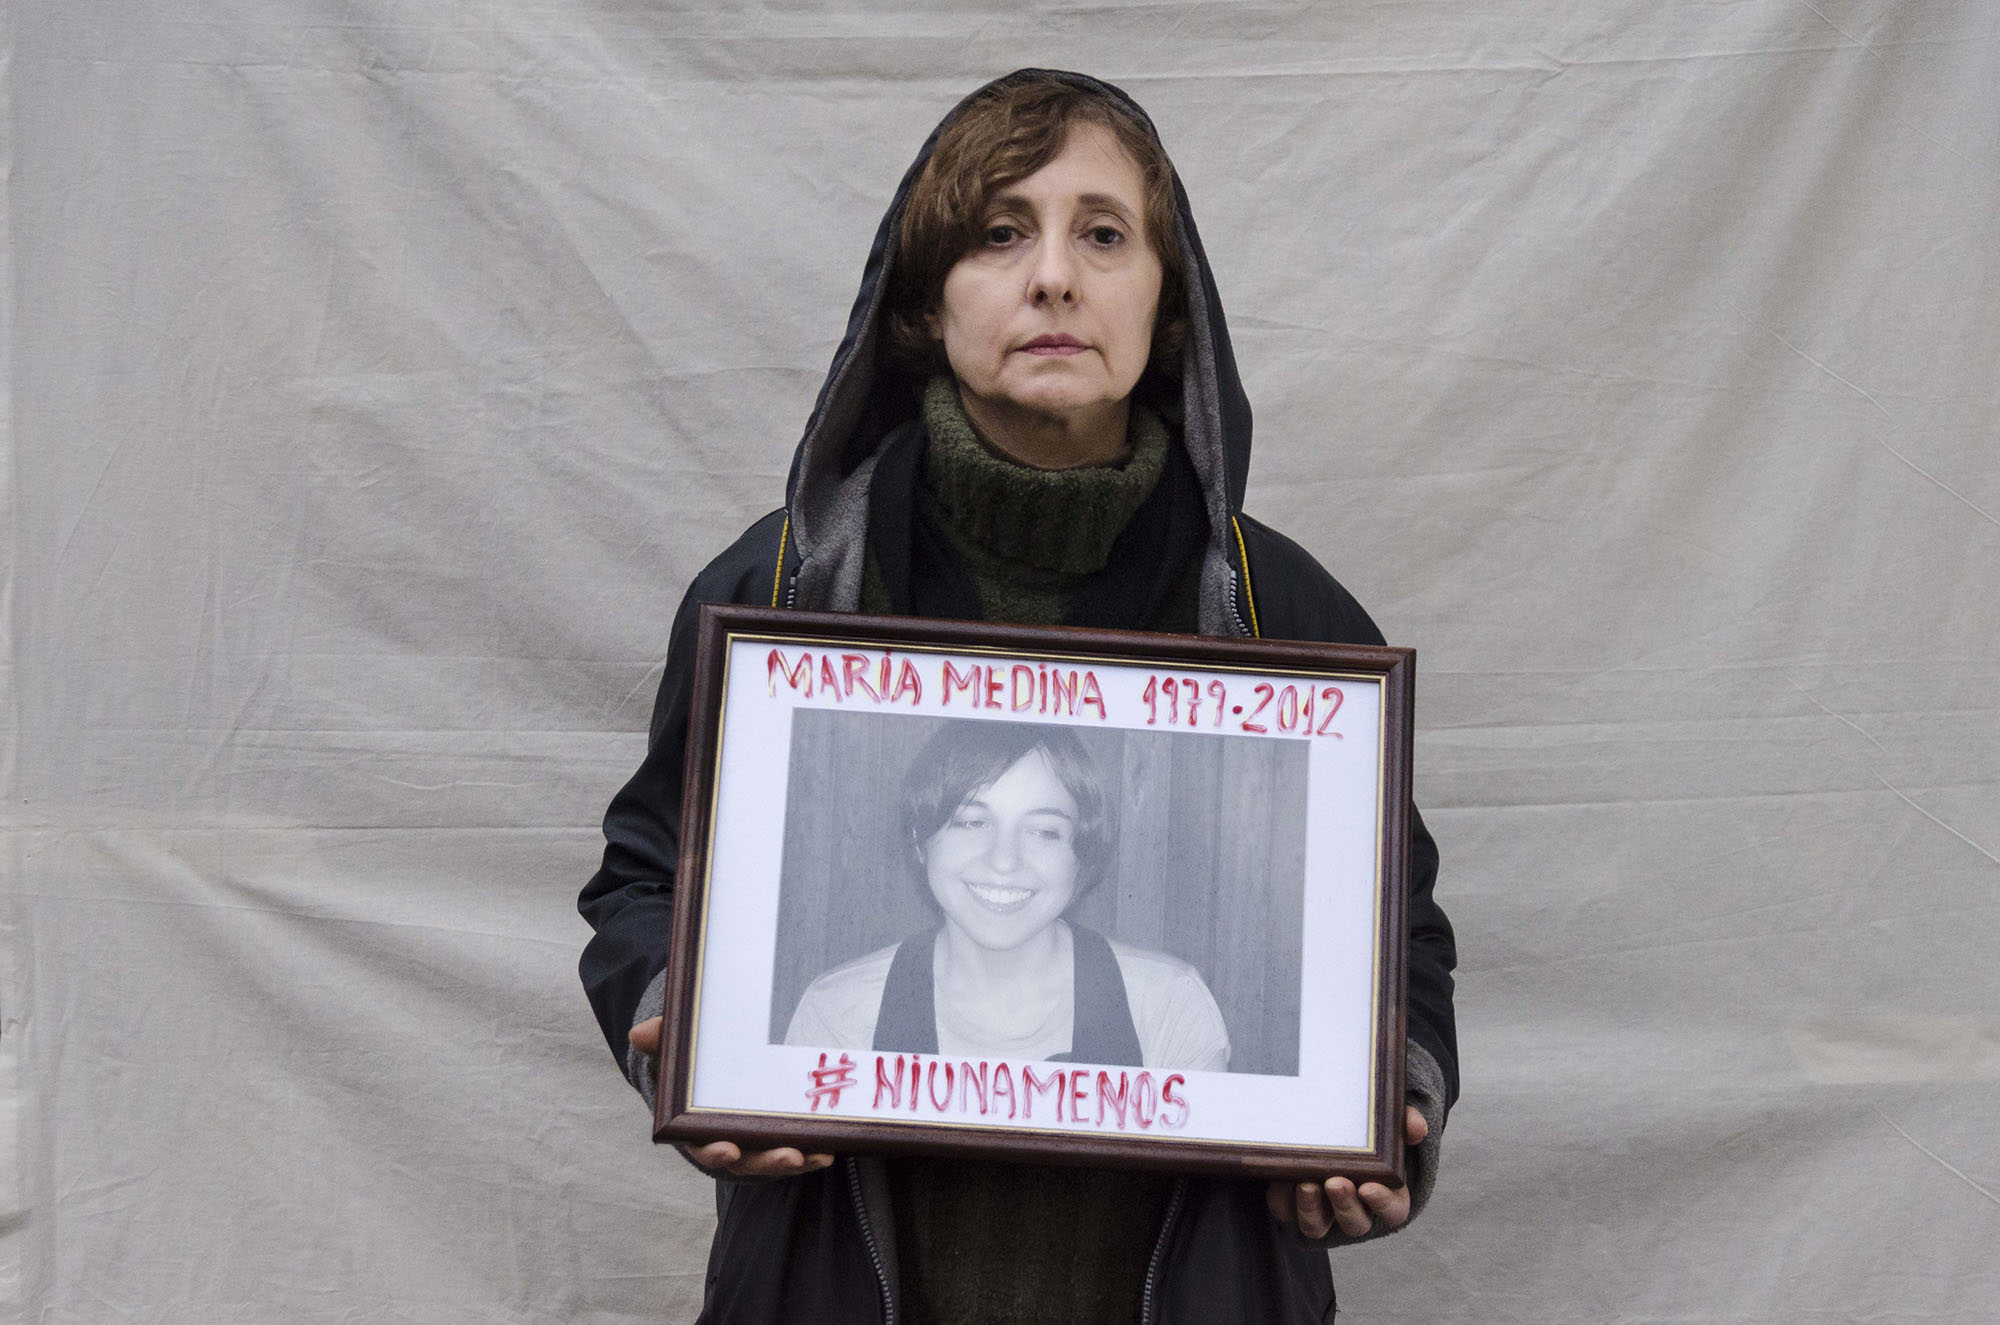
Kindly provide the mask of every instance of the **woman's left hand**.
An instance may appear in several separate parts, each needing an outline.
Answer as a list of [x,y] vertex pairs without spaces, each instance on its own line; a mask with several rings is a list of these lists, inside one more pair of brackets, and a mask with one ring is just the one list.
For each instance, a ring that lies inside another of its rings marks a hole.
[[[1378,1219],[1389,1229],[1399,1228],[1410,1216],[1410,1196],[1407,1188],[1392,1189],[1378,1183],[1363,1183],[1358,1189],[1347,1177],[1331,1177],[1320,1183],[1279,1180],[1269,1183],[1266,1202],[1272,1216],[1285,1225],[1296,1224],[1301,1234],[1310,1239],[1324,1238],[1335,1225],[1347,1236],[1359,1238],[1371,1230],[1373,1220]],[[1428,1126],[1418,1109],[1406,1106],[1406,1134],[1409,1145],[1418,1145],[1428,1134]]]

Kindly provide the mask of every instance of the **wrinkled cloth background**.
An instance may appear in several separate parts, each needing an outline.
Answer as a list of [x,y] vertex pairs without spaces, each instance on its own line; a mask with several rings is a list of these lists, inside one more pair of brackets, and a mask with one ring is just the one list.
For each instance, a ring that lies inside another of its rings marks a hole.
[[928,127],[966,89],[1026,62],[1084,68],[1127,86],[1156,116],[1201,218],[1260,425],[1248,507],[1309,547],[1420,660],[1417,793],[1445,854],[1438,892],[1460,929],[1463,1081],[1435,1204],[1409,1232],[1335,1257],[1343,1305],[1357,1321],[1977,1321],[2000,1310],[2000,9],[1981,0],[1039,5],[797,8],[432,0],[24,0],[6,10],[6,255],[4,910],[0,989],[0,1316],[44,1322],[651,1321],[692,1316],[712,1220],[709,1184],[647,1139],[647,1117],[606,1054],[573,975],[603,805],[638,761],[672,611],[697,566],[780,498],[788,458],[841,328],[877,216]]

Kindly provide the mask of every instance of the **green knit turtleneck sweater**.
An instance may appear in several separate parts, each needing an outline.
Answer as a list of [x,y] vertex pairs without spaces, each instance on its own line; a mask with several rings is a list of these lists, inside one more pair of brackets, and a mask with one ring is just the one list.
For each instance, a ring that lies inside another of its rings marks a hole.
[[[1059,624],[1076,589],[1106,565],[1118,536],[1161,479],[1171,438],[1159,416],[1137,403],[1131,406],[1127,431],[1128,457],[1117,464],[1054,470],[1034,469],[1010,458],[979,435],[965,413],[953,378],[939,375],[927,385],[923,405],[928,441],[916,494],[923,513],[941,530],[977,589],[982,619],[1032,625]],[[1199,565],[1195,560],[1151,626],[1155,629],[1189,631],[1197,629]],[[872,556],[864,570],[860,610],[886,614],[892,607]]]
[[[1004,1321],[1095,1322],[1136,1319],[1148,1259],[1171,1188],[1160,1176],[1083,1168],[1001,1164],[928,1157],[899,1157],[889,1162],[904,1313],[916,1325],[1001,1325]],[[923,511],[943,533],[976,587],[983,619],[1028,624],[1059,624],[1073,593],[1108,562],[1115,541],[1160,480],[1170,436],[1160,418],[1135,403],[1128,426],[1129,456],[1119,464],[1050,471],[1022,466],[980,438],[965,414],[953,380],[943,376],[930,382],[923,402],[928,439],[917,495]],[[1192,558],[1179,586],[1152,623],[1155,629],[1189,631],[1197,629],[1199,558]],[[872,555],[865,566],[861,610],[889,612],[889,597]]]

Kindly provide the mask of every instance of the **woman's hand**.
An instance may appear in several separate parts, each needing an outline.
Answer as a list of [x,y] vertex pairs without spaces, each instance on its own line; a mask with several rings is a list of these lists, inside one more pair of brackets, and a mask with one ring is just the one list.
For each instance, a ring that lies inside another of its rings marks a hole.
[[634,1048],[649,1056],[657,1057],[660,1052],[664,1020],[662,1016],[657,1016],[633,1025],[628,1032],[628,1043]]
[[[1301,1234],[1310,1239],[1321,1239],[1336,1225],[1346,1236],[1358,1238],[1368,1233],[1377,1218],[1389,1229],[1399,1228],[1410,1216],[1410,1197],[1407,1187],[1395,1190],[1378,1183],[1363,1183],[1358,1190],[1349,1179],[1334,1176],[1321,1183],[1274,1180],[1267,1188],[1267,1205],[1273,1217],[1285,1225],[1296,1224]],[[1428,1134],[1427,1124],[1418,1109],[1406,1106],[1406,1136],[1409,1145],[1418,1145]]]
[[[766,1150],[745,1152],[735,1143],[719,1141],[687,1148],[689,1156],[704,1169],[719,1170],[743,1177],[768,1177],[791,1176],[829,1167],[835,1157],[825,1153],[804,1153],[799,1148],[781,1147]],[[627,1034],[630,1045],[648,1055],[658,1056],[663,1032],[663,1017],[654,1017],[633,1026]]]
[[720,1141],[689,1148],[688,1155],[704,1169],[723,1170],[740,1177],[777,1177],[794,1176],[830,1167],[835,1156],[825,1153],[803,1153],[799,1148],[781,1147],[768,1150],[743,1152],[735,1143]]

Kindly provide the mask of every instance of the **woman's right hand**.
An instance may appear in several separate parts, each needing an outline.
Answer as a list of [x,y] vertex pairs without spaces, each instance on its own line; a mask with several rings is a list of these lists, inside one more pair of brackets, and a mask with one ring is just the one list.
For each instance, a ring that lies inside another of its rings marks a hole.
[[[746,1152],[733,1142],[719,1141],[688,1147],[687,1154],[701,1167],[745,1177],[769,1177],[792,1176],[830,1167],[835,1157],[827,1153],[804,1153],[800,1148],[784,1147]],[[633,1026],[627,1034],[631,1046],[650,1056],[659,1055],[663,1030],[663,1017],[654,1017]]]

